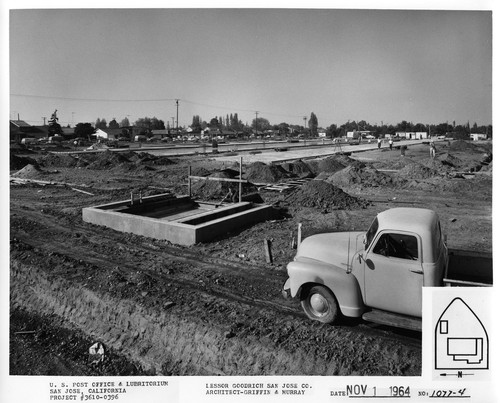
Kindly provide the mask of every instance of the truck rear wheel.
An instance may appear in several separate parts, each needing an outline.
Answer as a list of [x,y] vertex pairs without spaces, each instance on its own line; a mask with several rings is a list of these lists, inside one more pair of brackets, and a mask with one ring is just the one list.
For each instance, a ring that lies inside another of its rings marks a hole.
[[327,288],[320,285],[310,287],[306,292],[304,296],[301,300],[302,307],[307,316],[311,319],[330,324],[336,321],[339,314],[339,308],[337,300],[334,294]]

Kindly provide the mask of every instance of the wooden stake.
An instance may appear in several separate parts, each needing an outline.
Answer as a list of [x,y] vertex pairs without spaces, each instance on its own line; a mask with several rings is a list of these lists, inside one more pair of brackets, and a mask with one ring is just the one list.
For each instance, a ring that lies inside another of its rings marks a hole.
[[299,223],[298,226],[297,242],[297,246],[300,245],[302,238],[302,223]]
[[271,249],[271,241],[267,239],[264,239],[264,249],[266,257],[266,262],[269,263],[273,263],[273,261]]
[[242,201],[242,181],[241,183],[242,177],[242,161],[243,157],[240,156],[239,173],[239,177],[240,181],[239,184],[239,203],[243,202]]

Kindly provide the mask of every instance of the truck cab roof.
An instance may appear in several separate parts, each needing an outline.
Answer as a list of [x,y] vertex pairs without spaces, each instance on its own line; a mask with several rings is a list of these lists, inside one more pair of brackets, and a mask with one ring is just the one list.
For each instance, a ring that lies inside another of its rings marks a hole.
[[404,229],[406,231],[422,234],[427,232],[436,225],[439,220],[437,213],[432,210],[419,208],[393,208],[378,214],[379,228],[399,230]]

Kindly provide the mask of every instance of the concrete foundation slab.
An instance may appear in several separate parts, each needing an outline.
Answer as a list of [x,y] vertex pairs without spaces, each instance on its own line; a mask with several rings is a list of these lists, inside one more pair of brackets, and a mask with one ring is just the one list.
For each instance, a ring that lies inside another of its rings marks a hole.
[[194,201],[188,196],[174,196],[169,193],[141,198],[141,200],[127,200],[98,206],[82,208],[82,217],[85,222],[105,226],[116,230],[168,241],[182,245],[190,245],[202,242],[207,242],[228,232],[271,218],[273,213],[272,207],[268,205],[259,205],[248,202],[229,204],[220,206],[213,204]]

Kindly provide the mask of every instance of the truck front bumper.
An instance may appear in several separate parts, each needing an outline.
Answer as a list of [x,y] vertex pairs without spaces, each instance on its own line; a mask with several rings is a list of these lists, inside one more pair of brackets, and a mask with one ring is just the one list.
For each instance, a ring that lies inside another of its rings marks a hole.
[[282,294],[284,298],[287,298],[291,297],[290,288],[290,278],[288,278],[285,282],[282,288]]

